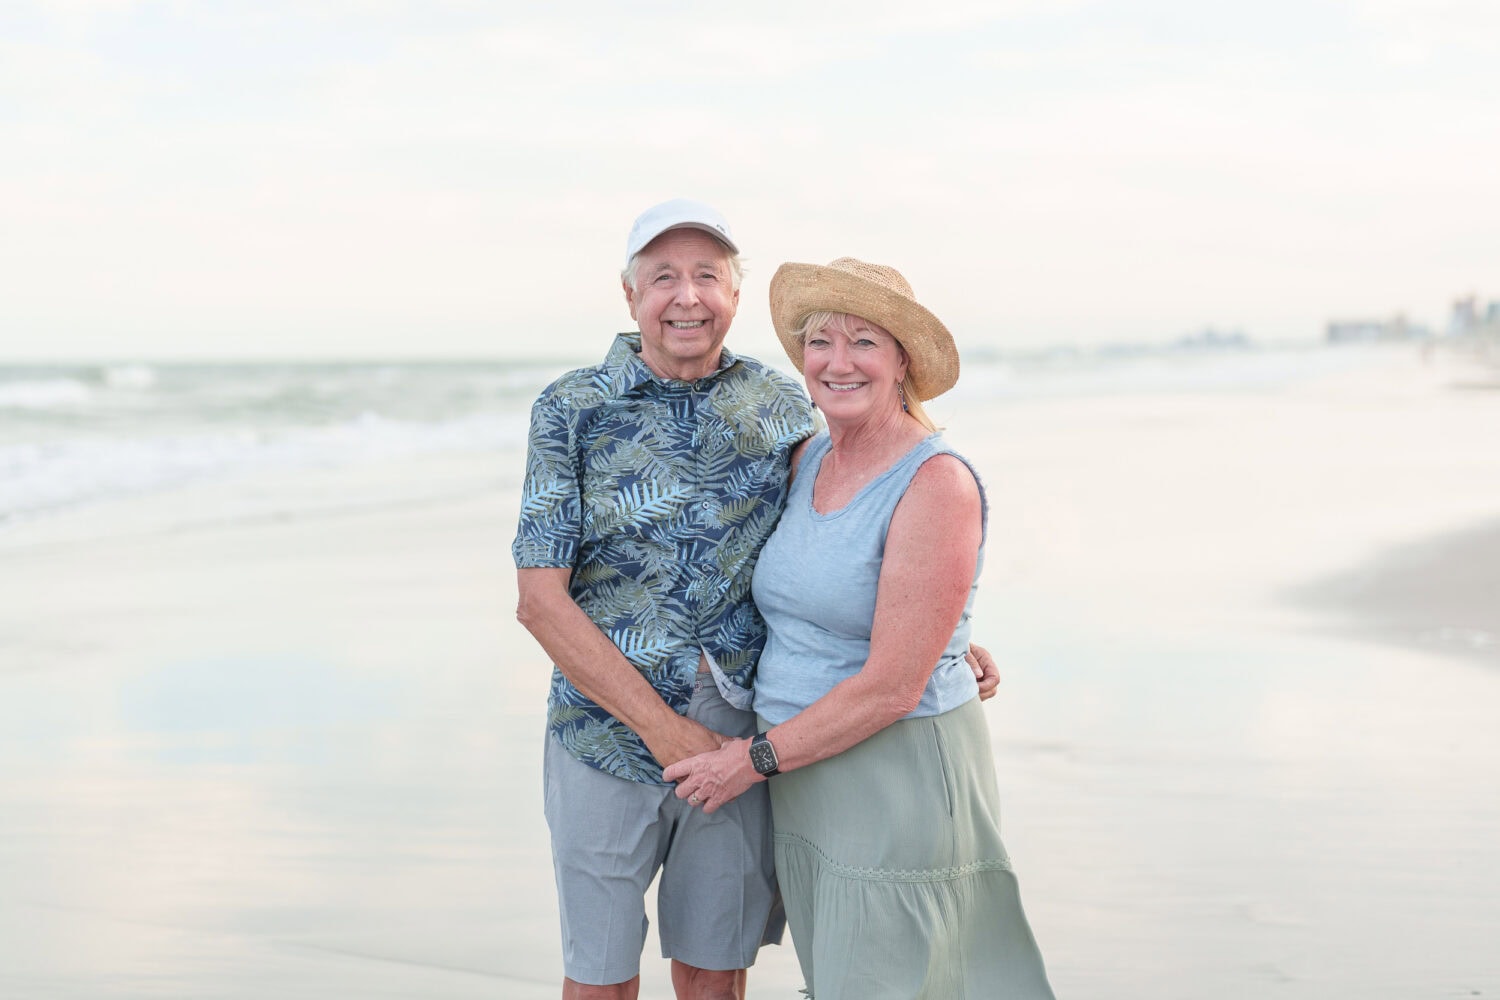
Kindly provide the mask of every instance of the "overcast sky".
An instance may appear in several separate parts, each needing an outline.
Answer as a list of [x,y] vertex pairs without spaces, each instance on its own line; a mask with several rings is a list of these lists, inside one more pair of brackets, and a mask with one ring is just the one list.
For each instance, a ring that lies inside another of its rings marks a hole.
[[771,344],[765,285],[779,262],[853,255],[897,266],[963,343],[1008,350],[1061,342],[1162,341],[1210,326],[1264,340],[1317,338],[1328,319],[1394,314],[1441,326],[1454,295],[1500,298],[1500,10],[1492,0],[1264,0],[1222,5],[1201,0],[950,2],[557,3],[423,2],[0,0],[0,358],[595,355],[610,331],[629,327],[616,277],[630,220],[649,203],[684,194],[718,204],[744,247],[748,273],[731,345]]

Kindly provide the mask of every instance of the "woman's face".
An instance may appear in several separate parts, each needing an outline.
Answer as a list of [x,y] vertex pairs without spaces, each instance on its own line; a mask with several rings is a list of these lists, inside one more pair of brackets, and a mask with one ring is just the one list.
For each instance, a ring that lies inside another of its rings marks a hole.
[[883,328],[858,317],[844,316],[835,318],[818,330],[807,334],[803,352],[803,369],[810,397],[830,421],[855,420],[901,408],[897,387],[907,371],[907,356],[897,340]]

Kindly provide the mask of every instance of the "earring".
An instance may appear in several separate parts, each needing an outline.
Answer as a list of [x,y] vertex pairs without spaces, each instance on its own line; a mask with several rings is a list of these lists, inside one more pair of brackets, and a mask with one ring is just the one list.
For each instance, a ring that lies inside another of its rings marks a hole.
[[904,412],[909,412],[909,407],[907,403],[904,391],[904,387],[901,382],[897,382],[896,385],[901,407]]

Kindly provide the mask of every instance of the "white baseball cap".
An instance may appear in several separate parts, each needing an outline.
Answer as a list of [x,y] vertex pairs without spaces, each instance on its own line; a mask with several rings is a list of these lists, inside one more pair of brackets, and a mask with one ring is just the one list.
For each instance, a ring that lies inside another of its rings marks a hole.
[[728,223],[720,213],[709,205],[695,200],[679,198],[667,201],[647,209],[635,220],[627,240],[626,263],[656,238],[667,231],[680,228],[695,228],[708,233],[727,246],[731,253],[738,254],[739,250],[730,232]]

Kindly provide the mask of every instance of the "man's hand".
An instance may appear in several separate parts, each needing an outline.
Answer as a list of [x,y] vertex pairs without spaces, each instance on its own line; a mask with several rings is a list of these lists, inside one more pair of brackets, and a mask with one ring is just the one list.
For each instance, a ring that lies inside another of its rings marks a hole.
[[988,650],[972,642],[966,655],[966,659],[974,673],[979,689],[979,696],[982,701],[993,697],[997,691],[1000,679],[997,665]]
[[670,720],[664,720],[662,725],[650,727],[650,731],[642,730],[639,734],[657,761],[665,768],[679,761],[700,754],[718,750],[728,738],[691,719],[673,714]]

